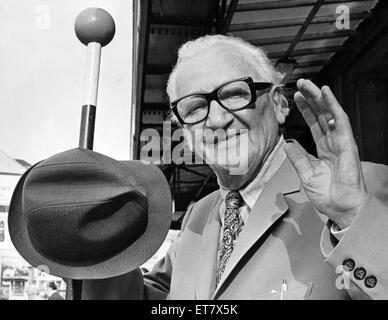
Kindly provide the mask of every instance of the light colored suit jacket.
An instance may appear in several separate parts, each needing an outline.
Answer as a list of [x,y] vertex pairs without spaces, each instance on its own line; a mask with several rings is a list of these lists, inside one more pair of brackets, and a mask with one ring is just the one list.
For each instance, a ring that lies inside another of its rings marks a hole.
[[[227,264],[219,285],[215,289],[216,261],[221,224],[219,220],[219,207],[221,200],[219,190],[200,200],[189,209],[182,225],[182,231],[164,258],[156,264],[152,271],[144,274],[144,298],[149,299],[157,298],[182,299],[279,299],[283,280],[288,284],[283,299],[339,299],[362,298],[388,299],[388,166],[362,162],[363,171],[368,191],[367,201],[339,243],[330,233],[330,223],[325,216],[317,213],[301,188],[300,180],[290,162],[287,158],[266,186],[253,208],[245,225],[239,236],[234,250]],[[355,263],[354,270],[343,273],[342,264],[346,259],[352,259]],[[362,266],[366,272],[364,279],[356,279],[353,272]],[[365,278],[371,275],[375,276],[377,281],[372,289],[365,284]]]
[[[240,234],[222,277],[219,286],[215,289],[216,261],[221,224],[219,218],[219,207],[222,200],[219,191],[210,194],[193,205],[186,214],[182,226],[182,231],[164,258],[159,261],[151,271],[143,274],[139,269],[119,277],[97,280],[83,280],[82,299],[280,299],[283,279],[287,282],[287,290],[283,294],[283,299],[388,299],[388,166],[362,162],[363,173],[368,192],[368,199],[339,243],[330,233],[330,222],[322,215],[317,213],[301,188],[299,178],[287,157],[282,165],[265,187],[253,208]],[[342,263],[350,258],[354,263],[354,268],[349,272],[343,272]],[[375,278],[375,286],[371,287],[365,279]],[[72,296],[71,282],[68,283],[68,297]]]

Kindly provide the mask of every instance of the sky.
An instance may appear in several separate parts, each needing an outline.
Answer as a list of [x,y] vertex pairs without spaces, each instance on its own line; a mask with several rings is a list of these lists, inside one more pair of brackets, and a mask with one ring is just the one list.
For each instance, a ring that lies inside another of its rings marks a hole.
[[98,1],[84,0],[0,0],[0,149],[13,158],[22,159],[32,164],[58,153],[78,146],[79,132],[84,85],[84,78],[86,63],[86,48],[77,38],[74,31],[74,20],[78,13],[89,7],[101,7],[111,14],[116,24],[116,33],[111,43],[102,49],[99,90],[94,141],[94,150],[119,160],[129,159],[132,58],[132,1],[120,0],[103,0]]

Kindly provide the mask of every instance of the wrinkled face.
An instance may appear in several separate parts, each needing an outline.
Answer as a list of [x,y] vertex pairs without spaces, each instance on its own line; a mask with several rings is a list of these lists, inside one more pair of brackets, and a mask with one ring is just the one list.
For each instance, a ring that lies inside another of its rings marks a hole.
[[[251,173],[260,165],[263,159],[272,149],[278,138],[278,122],[276,114],[277,110],[274,103],[275,89],[271,89],[263,91],[257,91],[257,102],[239,111],[228,111],[215,101],[211,102],[208,118],[200,123],[184,126],[185,135],[195,152],[201,156],[218,174],[231,175],[243,175]],[[172,101],[192,93],[205,92],[210,92],[226,82],[250,76],[256,82],[267,80],[260,77],[254,67],[239,50],[224,46],[216,46],[204,52],[199,54],[193,58],[181,63],[178,67],[176,82],[176,96],[169,97]],[[214,132],[217,132],[218,139],[214,139]],[[198,140],[198,136],[203,137]]]

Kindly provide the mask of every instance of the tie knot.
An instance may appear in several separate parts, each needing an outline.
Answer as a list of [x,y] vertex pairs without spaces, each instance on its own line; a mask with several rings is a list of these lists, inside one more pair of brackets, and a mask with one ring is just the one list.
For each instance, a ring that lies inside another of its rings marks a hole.
[[235,209],[239,208],[242,204],[242,198],[239,192],[237,191],[230,191],[226,196],[225,202],[226,204],[226,208],[230,208]]

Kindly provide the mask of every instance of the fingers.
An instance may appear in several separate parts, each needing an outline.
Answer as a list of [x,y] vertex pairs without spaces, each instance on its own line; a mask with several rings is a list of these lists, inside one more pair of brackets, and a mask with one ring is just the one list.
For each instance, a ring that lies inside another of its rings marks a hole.
[[297,172],[302,182],[307,181],[314,173],[312,164],[307,152],[305,150],[297,141],[293,140],[294,141],[287,142],[285,146],[285,150],[287,155]]
[[310,128],[314,141],[317,143],[319,140],[324,134],[318,119],[315,113],[312,109],[307,101],[304,97],[300,92],[296,92],[294,96],[294,100],[296,104],[307,124]]
[[[333,151],[334,145],[337,145],[337,151],[346,147],[353,147],[356,145],[354,139],[349,119],[332,92],[328,86],[324,86],[320,90],[315,84],[309,80],[300,79],[297,83],[298,91],[295,95],[295,101],[304,118],[309,126],[318,149],[327,149]],[[327,139],[318,140],[323,134]],[[316,123],[319,123],[319,130]],[[315,117],[315,121],[311,120]],[[342,148],[338,149],[339,145]]]
[[[305,105],[310,107],[314,113],[321,127],[321,130],[326,134],[334,129],[339,133],[351,133],[351,128],[349,120],[346,114],[331,90],[328,86],[323,86],[321,90],[312,82],[309,80],[299,79],[297,83],[297,87],[307,102]],[[297,104],[298,108],[302,111],[299,104]]]
[[330,129],[328,122],[332,117],[332,116],[328,108],[324,99],[321,91],[313,82],[309,80],[299,79],[297,83],[297,86],[299,90],[309,103],[310,106],[313,110],[317,117],[318,121],[322,128],[323,132],[327,133]]
[[347,130],[347,131],[351,130],[351,128],[350,123],[346,114],[338,102],[331,90],[328,86],[323,86],[321,91],[322,93],[322,97],[328,109],[333,115],[335,122],[336,129],[337,127],[339,131]]
[[304,96],[309,99],[314,100],[315,103],[320,104],[322,103],[321,99],[321,91],[312,81],[303,79],[299,79],[297,82],[297,87],[299,91],[301,91]]
[[314,111],[318,114],[323,113],[327,113],[328,111],[325,105],[325,103],[323,99],[321,91],[312,81],[303,79],[299,79],[297,83],[297,87],[298,89],[309,102],[314,109]]
[[[322,95],[321,90],[309,80],[299,79],[297,85],[299,90],[301,90],[297,92],[303,96],[307,103],[304,105],[308,107],[315,116],[316,120],[321,128],[322,134],[326,134],[331,131],[329,121],[332,117],[327,108],[323,99]],[[299,105],[297,104],[299,110],[304,114],[301,109]],[[315,143],[319,142],[314,138]]]
[[331,90],[328,86],[323,86],[321,90],[322,98],[324,102],[329,110],[336,118],[338,117],[342,117],[345,113],[335,97]]

